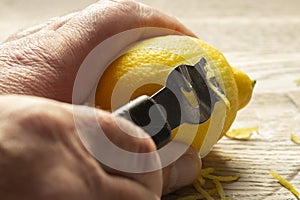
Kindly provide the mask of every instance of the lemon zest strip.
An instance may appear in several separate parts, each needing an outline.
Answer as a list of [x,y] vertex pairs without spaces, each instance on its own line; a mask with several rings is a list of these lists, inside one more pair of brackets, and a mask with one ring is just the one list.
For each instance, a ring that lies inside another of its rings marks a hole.
[[208,200],[214,200],[212,196],[206,191],[203,189],[198,181],[195,181],[193,184],[194,188],[205,198]]
[[300,86],[300,78],[298,78],[293,81],[295,82],[297,86]]
[[197,182],[198,180],[202,187],[203,185],[204,187],[206,180],[202,177],[204,176],[198,176],[197,178]]
[[231,161],[232,159],[232,157],[224,157],[223,160],[226,161]]
[[259,128],[258,126],[253,126],[255,127],[251,127],[243,128],[233,129],[230,131],[229,131],[225,134],[228,138],[232,139],[241,140],[249,140],[254,132],[256,132],[260,129]]
[[292,133],[290,134],[291,138],[292,141],[297,144],[300,144],[300,138],[298,138]]
[[214,195],[218,193],[217,188],[212,188],[214,189],[211,189],[207,191],[209,194],[213,196]]
[[203,175],[207,175],[213,173],[215,169],[213,168],[209,168],[211,167],[207,168],[201,169],[201,173],[202,177]]
[[220,200],[229,200],[232,198],[226,197],[226,196],[223,188],[219,180],[215,179],[214,178],[213,182],[216,186],[216,188],[220,197]]
[[269,172],[273,177],[279,181],[279,183],[291,192],[297,197],[300,198],[300,193],[293,187],[291,183],[290,183],[285,179],[278,174],[273,170],[270,170]]
[[230,103],[225,94],[221,93],[219,89],[220,88],[218,88],[212,83],[211,79],[214,78],[215,78],[215,74],[214,70],[210,67],[206,66],[205,69],[207,72],[206,76],[207,82],[208,87],[212,89],[221,99],[225,104],[227,108],[230,108]]
[[239,174],[234,176],[219,176],[213,175],[207,174],[209,175],[204,175],[204,179],[205,178],[212,180],[217,180],[223,182],[229,182],[238,180],[240,177],[240,175]]
[[[200,193],[198,194],[192,194],[178,199],[181,200],[189,200],[204,199],[211,200],[215,199],[211,196],[218,194],[219,195],[221,200],[232,200],[232,198],[226,196],[225,192],[222,186],[221,182],[225,182],[234,181],[238,180],[240,177],[240,175],[230,176],[220,176],[212,175],[212,173],[216,170],[213,168],[209,167],[207,168],[203,168],[201,171],[201,175],[197,177],[197,178],[193,183],[193,187]],[[206,183],[206,181],[212,181],[215,185],[217,187],[207,190],[203,188]]]

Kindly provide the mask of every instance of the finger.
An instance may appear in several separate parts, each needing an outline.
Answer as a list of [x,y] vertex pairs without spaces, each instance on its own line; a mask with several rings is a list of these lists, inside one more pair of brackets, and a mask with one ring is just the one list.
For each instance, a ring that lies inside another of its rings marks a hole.
[[[164,27],[171,30],[175,30],[177,33],[181,33],[185,35],[190,35],[188,36],[196,37],[196,35],[189,29],[176,18],[175,17],[162,12],[159,10],[153,8],[145,4],[139,3],[141,7],[139,8],[142,10],[141,13],[146,13],[144,21],[141,22],[146,24],[144,25],[147,26]],[[157,22],[157,24],[153,24],[153,22]]]
[[[75,118],[77,131],[82,141],[86,148],[103,166],[107,173],[127,178],[136,182],[145,187],[150,191],[158,196],[160,196],[162,192],[162,173],[160,160],[158,154],[154,151],[156,150],[154,142],[152,140],[143,130],[129,122],[121,118],[117,118],[106,112],[81,106],[74,106],[73,111]],[[151,153],[151,156],[150,156],[146,153]],[[100,128],[97,126],[99,122]]]
[[[129,172],[124,171],[120,171],[116,168],[114,169],[110,167],[106,168],[108,172],[119,175],[125,176],[140,183],[157,195],[160,196],[162,192],[162,174],[160,160],[158,155],[156,152],[156,148],[154,143],[152,139],[141,129],[128,121],[121,118],[116,118],[109,114],[109,116],[102,116],[100,121],[100,125],[103,129],[103,130],[111,141],[120,148],[121,148],[129,153],[125,153],[123,159],[113,156],[121,162],[126,165],[124,160],[128,160],[131,164],[135,161],[139,169],[130,173],[134,167],[129,166],[125,166]],[[146,156],[141,158],[137,156],[131,156],[130,152],[139,153]],[[156,164],[155,170],[147,168]],[[152,156],[148,156],[143,153],[149,153],[152,152]],[[126,156],[128,154],[128,158]]]
[[[19,83],[13,82],[13,88],[20,94],[28,94],[50,98],[65,102],[70,102],[82,104],[89,95],[97,82],[101,74],[109,62],[125,47],[141,38],[152,37],[156,35],[177,34],[182,34],[193,35],[189,30],[180,23],[176,19],[150,7],[130,0],[121,0],[115,1],[103,0],[88,7],[82,11],[54,25],[53,30],[49,29],[44,30],[43,26],[39,27],[15,37],[15,39],[30,35],[33,37],[26,37],[18,43],[10,43],[3,49],[4,53],[14,65],[15,57],[25,63],[21,63],[23,66],[28,65],[28,74],[18,72],[24,68],[14,68],[18,76],[27,76],[19,78],[25,81]],[[102,46],[98,52],[98,59],[90,61],[91,67],[81,70],[84,78],[78,78],[78,71],[86,57],[100,42]],[[123,36],[102,45],[103,41],[118,33],[140,27],[161,27],[163,31],[154,32],[147,29],[131,34]],[[11,87],[7,86],[3,91],[10,91]],[[79,79],[78,86],[73,84]],[[73,87],[76,94],[73,97]],[[31,64],[33,58],[35,65]],[[34,81],[29,78],[34,77]],[[20,45],[23,45],[20,51]]]
[[103,0],[88,7],[58,30],[58,32],[70,40],[73,44],[75,49],[79,47],[81,48],[91,49],[109,37],[121,32],[132,29],[142,27],[158,27],[173,30],[173,33],[195,36],[192,32],[176,19],[155,9],[140,3],[130,0],[119,0],[115,1]]
[[[128,0],[112,1],[106,1],[104,0],[92,5],[84,10],[82,12],[56,31],[65,38],[63,43],[67,43],[68,51],[64,50],[64,54],[69,56],[67,58],[61,57],[60,59],[65,60],[70,59],[76,63],[73,69],[76,72],[70,73],[70,68],[68,68],[68,74],[76,74],[80,66],[83,69],[81,74],[84,74],[82,78],[77,74],[76,80],[79,80],[78,87],[75,84],[73,96],[77,89],[81,91],[78,93],[79,97],[72,103],[83,103],[91,92],[91,90],[97,83],[99,78],[106,67],[120,52],[120,50],[141,39],[163,35],[176,34],[182,34],[196,36],[176,19],[148,6]],[[92,58],[86,56],[92,49],[95,51]],[[152,28],[136,29],[142,27],[158,27]],[[84,61],[85,65],[77,66]],[[71,59],[70,55],[73,55]],[[70,52],[69,54],[65,52]]]
[[[0,168],[1,179],[6,181],[1,186],[1,199],[70,199],[74,200],[85,199],[96,199],[91,197],[96,192],[93,192],[93,187],[97,181],[95,179],[102,180],[104,172],[101,168],[83,149],[75,136],[73,127],[74,123],[71,112],[64,109],[63,105],[57,102],[45,99],[27,96],[18,96],[14,95],[8,96],[2,95],[0,99],[1,111],[1,123],[0,146],[4,147],[4,151],[0,148],[1,159],[0,164]],[[27,183],[30,179],[30,184]]]
[[135,182],[131,180],[116,176],[107,176],[107,178],[102,182],[104,183],[107,191],[104,191],[98,190],[98,194],[97,197],[101,199],[116,199],[131,200],[135,199],[142,200],[159,200],[160,198],[161,197],[152,192],[146,187]]
[[[166,194],[176,190],[182,187],[190,184],[200,175],[201,167],[201,160],[198,154],[194,149],[190,147],[179,159],[172,164],[168,166],[163,169],[163,194]],[[186,144],[178,143],[178,145],[184,145]]]
[[73,13],[72,13],[59,17],[55,17],[51,19],[46,22],[21,30],[16,33],[9,36],[3,43],[14,41],[28,36],[36,33],[44,29],[53,30],[55,30],[59,28],[73,17],[77,14],[79,13],[77,12]]

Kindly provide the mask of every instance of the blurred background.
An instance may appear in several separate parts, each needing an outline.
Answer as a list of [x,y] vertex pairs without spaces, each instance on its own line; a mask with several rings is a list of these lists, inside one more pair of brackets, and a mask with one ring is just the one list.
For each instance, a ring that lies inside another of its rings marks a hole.
[[[254,48],[259,48],[266,51],[273,50],[278,47],[278,43],[282,44],[281,50],[290,51],[300,50],[300,19],[299,14],[300,4],[300,0],[227,0],[225,1],[212,0],[138,0],[177,17],[187,26],[197,34],[202,39],[218,47],[223,51],[229,51],[241,49],[250,51]],[[50,18],[66,14],[83,8],[96,1],[94,0],[0,0],[0,25],[1,29],[0,36],[0,41],[2,41],[9,35],[20,29],[42,22]]]

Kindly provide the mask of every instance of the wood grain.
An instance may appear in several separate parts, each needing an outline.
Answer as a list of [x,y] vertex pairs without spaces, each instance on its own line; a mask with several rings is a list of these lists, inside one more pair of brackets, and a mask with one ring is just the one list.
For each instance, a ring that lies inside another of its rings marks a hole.
[[[300,145],[292,142],[290,138],[290,133],[295,132],[300,137],[300,113],[299,115],[300,106],[293,102],[300,97],[300,90],[289,93],[267,93],[255,95],[249,107],[241,112],[234,125],[236,127],[240,127],[256,125],[260,127],[258,133],[255,133],[249,141],[242,141],[223,138],[214,148],[210,154],[203,159],[203,167],[212,167],[216,169],[216,174],[227,176],[240,173],[241,177],[237,182],[223,184],[226,194],[234,199],[296,199],[289,191],[285,189],[269,174],[269,170],[272,169],[291,182],[292,184],[300,189]],[[192,189],[188,187],[169,195],[163,199],[175,199],[179,196],[183,196],[192,193]],[[233,160],[227,161],[228,156]]]
[[[221,50],[232,65],[239,67],[246,72],[253,78],[257,80],[254,96],[250,104],[240,112],[233,127],[259,126],[259,133],[254,134],[250,141],[239,141],[223,138],[214,148],[210,154],[203,159],[203,167],[214,167],[217,174],[226,175],[239,173],[241,177],[238,182],[224,184],[226,194],[234,199],[260,200],[265,199],[271,200],[276,199],[283,200],[296,199],[291,193],[281,186],[269,173],[270,168],[274,170],[291,182],[300,191],[300,146],[290,141],[290,131],[300,136],[300,88],[292,81],[300,76],[300,0],[228,0],[224,1],[216,0],[141,0],[141,2],[148,4],[175,16],[198,35],[202,39]],[[5,38],[14,31],[41,22],[48,18],[63,14],[83,7],[89,3],[78,0],[69,1],[65,0],[45,1],[29,0],[25,1],[13,0],[2,0],[0,4],[0,23],[1,27],[0,40]],[[195,192],[190,186],[162,198],[166,200],[173,199]],[[23,3],[30,7],[24,11]],[[232,157],[231,161],[226,161],[226,157]],[[46,13],[43,7],[48,8]]]
[[[290,141],[290,133],[293,132],[300,137],[300,89],[293,81],[300,76],[300,13],[294,11],[295,7],[300,8],[300,1],[289,1],[285,3],[278,0],[270,2],[264,1],[238,1],[230,0],[223,4],[218,1],[211,1],[203,3],[201,8],[199,3],[192,8],[192,14],[186,12],[182,14],[184,22],[204,40],[212,44],[221,50],[232,65],[239,67],[246,72],[253,78],[258,80],[251,103],[239,113],[233,127],[240,127],[259,126],[259,132],[253,135],[249,141],[240,141],[224,138],[215,146],[210,154],[203,159],[203,167],[214,167],[217,174],[224,175],[240,174],[241,178],[236,182],[224,184],[225,193],[234,199],[260,200],[265,199],[277,199],[284,200],[297,198],[284,188],[268,173],[271,168],[291,182],[300,191],[300,146]],[[162,198],[165,200],[174,199],[196,192],[192,187],[186,187]],[[229,157],[233,160],[225,161]]]

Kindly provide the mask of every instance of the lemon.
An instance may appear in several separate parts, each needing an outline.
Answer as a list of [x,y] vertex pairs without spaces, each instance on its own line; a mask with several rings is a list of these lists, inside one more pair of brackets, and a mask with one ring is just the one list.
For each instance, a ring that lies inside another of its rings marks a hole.
[[[106,110],[114,110],[130,101],[130,100],[142,95],[146,95],[150,96],[159,90],[165,83],[168,74],[172,69],[180,64],[184,64],[193,65],[203,57],[214,67],[209,72],[215,78],[224,92],[222,99],[226,102],[224,126],[221,126],[220,133],[216,136],[217,140],[224,136],[235,119],[238,110],[246,105],[251,98],[254,84],[252,80],[244,73],[239,69],[231,67],[221,52],[215,48],[197,38],[186,36],[171,35],[152,38],[137,42],[128,48],[110,64],[100,78],[96,92],[95,102],[96,106]],[[196,125],[184,124],[180,126],[187,134],[185,135],[189,138],[189,130],[193,130],[196,128],[197,133],[191,145],[202,154],[201,149],[204,141],[209,141],[211,135],[205,137],[212,122],[209,120],[202,124]],[[172,131],[173,138],[176,134],[178,129]]]

